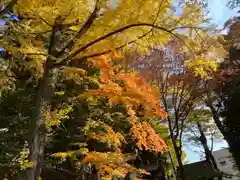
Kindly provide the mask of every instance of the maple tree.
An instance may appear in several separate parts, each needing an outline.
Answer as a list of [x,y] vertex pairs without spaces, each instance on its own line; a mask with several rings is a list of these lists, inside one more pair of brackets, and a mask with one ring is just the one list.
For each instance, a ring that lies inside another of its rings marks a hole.
[[[114,122],[112,118],[117,120],[115,116],[111,117],[109,113],[107,120],[103,116],[103,120],[100,112],[96,113],[91,112],[91,115],[87,121],[84,128],[87,139],[96,140],[107,145],[104,149],[94,146],[95,151],[100,151],[98,152],[86,152],[86,156],[82,162],[94,164],[98,170],[101,178],[110,178],[113,176],[122,175],[122,176],[131,170],[135,170],[131,166],[124,161],[122,151],[121,144],[130,143],[128,139],[126,143],[126,135],[131,136],[131,131],[132,133],[133,141],[131,146],[135,146],[140,150],[146,150],[156,152],[162,152],[166,147],[164,142],[147,123],[143,121],[144,127],[139,127],[138,124],[140,124],[139,120],[144,120],[146,117],[139,118],[135,112],[141,104],[145,107],[147,111],[151,111],[152,116],[148,116],[148,118],[154,117],[156,113],[156,106],[146,106],[144,102],[140,97],[138,89],[134,86],[130,88],[127,84],[122,83],[118,84],[120,81],[115,77],[125,77],[123,73],[118,73],[119,65],[114,68],[110,66],[110,60],[105,58],[102,62],[104,62],[105,68],[99,68],[100,80],[100,89],[91,90],[78,96],[77,99],[82,99],[87,98],[87,100],[95,108],[90,111],[95,111],[98,103],[103,96],[108,97],[107,102],[107,106],[114,107],[119,103],[124,105],[126,112],[126,119],[123,119],[128,130],[123,132],[125,128],[120,125],[118,121]],[[58,157],[65,157],[71,155],[69,152],[61,153],[58,152],[54,155]],[[146,83],[137,87],[146,89],[151,89]],[[116,91],[123,89],[124,95],[118,97]],[[145,133],[148,137],[147,141],[143,138],[141,133]],[[158,138],[160,141],[154,141],[150,138]],[[117,156],[116,163],[111,161],[115,159],[114,154]],[[98,100],[94,103],[93,102],[95,96]],[[107,76],[108,72],[112,74],[112,76]],[[158,112],[162,112],[159,106]],[[110,163],[106,158],[109,156]],[[103,109],[103,105],[101,102],[101,109]],[[88,95],[92,95],[90,100]],[[112,100],[114,94],[115,101]],[[91,149],[91,144],[87,147]],[[124,132],[124,136],[120,134]],[[136,137],[138,137],[137,141],[135,141]],[[113,149],[115,153],[111,153]],[[134,84],[133,79],[131,84]],[[112,86],[115,88],[111,90]],[[102,156],[105,160],[101,159]],[[107,67],[108,71],[105,71]],[[105,85],[106,82],[108,86]],[[136,78],[138,80],[137,75]]]
[[[87,95],[103,96],[108,97],[108,101],[109,105],[123,104],[126,110],[126,114],[131,128],[129,129],[131,134],[133,143],[139,150],[143,150],[157,152],[161,152],[165,151],[167,147],[165,143],[154,130],[147,122],[146,119],[151,119],[157,116],[166,116],[159,104],[159,96],[153,94],[154,89],[149,87],[149,85],[136,75],[128,73],[122,73],[118,64],[114,69],[111,65],[108,58],[104,56],[104,60],[101,61],[101,64],[97,63],[96,65],[100,70],[100,80],[101,84],[99,90],[91,90],[85,93],[80,96],[81,98]],[[101,142],[106,142],[111,144],[112,142],[114,148],[117,152],[121,152],[119,148],[120,148],[120,142],[125,142],[125,138],[118,133],[114,133],[113,129],[108,126],[104,125],[103,127],[108,129],[102,135],[94,133],[86,134],[92,139],[96,139]],[[139,117],[137,113],[140,105],[145,116]],[[102,161],[99,162],[102,164]],[[109,136],[105,134],[109,134]]]

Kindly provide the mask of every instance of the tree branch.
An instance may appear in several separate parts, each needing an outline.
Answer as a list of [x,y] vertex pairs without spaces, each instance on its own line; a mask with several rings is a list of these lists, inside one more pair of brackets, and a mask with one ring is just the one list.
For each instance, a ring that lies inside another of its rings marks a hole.
[[180,145],[182,145],[182,139],[184,126],[184,119],[181,120],[180,134],[179,141],[180,141]]
[[27,53],[23,55],[29,56],[33,56],[34,55],[39,56],[43,56],[47,57],[51,55],[43,53],[42,53]]
[[[112,50],[106,50],[108,51],[104,51],[99,53],[92,54],[85,56],[84,56],[80,58],[73,59],[73,61],[81,61],[87,58],[91,58],[99,56],[112,52]],[[149,34],[151,31],[151,30],[146,33],[140,36],[135,39],[120,46],[116,48],[115,49],[115,50],[119,50],[123,48],[129,44],[133,43]],[[59,65],[65,65],[61,63],[60,63]]]
[[87,20],[81,28],[77,33],[76,36],[69,40],[63,48],[58,52],[57,57],[58,57],[62,56],[65,50],[66,49],[70,49],[72,48],[74,44],[74,40],[79,39],[83,36],[85,35],[85,34],[89,29],[93,23],[94,21],[97,17],[98,8],[98,4],[99,0],[97,0],[95,6],[94,10],[93,11]]
[[194,129],[193,131],[191,126],[190,129],[190,130],[195,137],[196,138],[200,141],[199,135],[198,137],[197,135],[194,131]]
[[[95,40],[81,47],[74,52],[69,55],[66,57],[60,62],[65,63],[70,59],[71,59],[81,52],[93,45],[107,38],[120,33],[131,28],[136,27],[145,27],[143,26],[155,28],[157,29],[168,33],[180,40],[186,47],[192,51],[190,47],[184,42],[175,34],[174,35],[173,30],[169,30],[165,28],[155,25],[147,23],[139,23],[135,24],[131,24],[124,27],[118,29],[103,36],[98,38]],[[185,27],[180,27],[183,28]],[[188,28],[187,26],[186,28]]]
[[211,146],[210,150],[212,153],[213,149],[214,142],[213,139],[214,141],[213,135],[212,133],[211,142]]
[[[78,60],[76,61],[81,61],[85,59],[99,56],[112,52],[112,50],[109,50],[105,51],[98,53],[93,54],[85,56],[82,57],[77,59],[73,59],[73,61]],[[117,50],[121,49],[123,48],[129,44],[133,43],[149,34],[152,30],[154,28],[151,28],[148,32],[140,36],[135,39],[120,46],[114,49]],[[161,11],[162,3],[163,5],[164,0],[162,0],[159,6],[159,11],[158,9],[157,15],[153,23],[154,24],[155,24]],[[57,65],[59,66],[63,65],[61,64],[61,63]],[[64,66],[64,63],[63,64]]]
[[11,2],[4,8],[0,11],[0,17],[1,17],[13,8],[13,7],[17,2],[17,0],[11,0]]

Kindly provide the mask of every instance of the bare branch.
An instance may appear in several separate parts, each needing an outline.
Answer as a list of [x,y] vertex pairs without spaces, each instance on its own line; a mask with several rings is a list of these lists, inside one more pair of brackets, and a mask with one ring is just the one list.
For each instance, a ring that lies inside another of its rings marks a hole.
[[182,87],[182,89],[181,93],[179,97],[180,97],[179,101],[179,105],[178,103],[176,110],[176,114],[179,116],[180,109],[182,102],[186,96],[186,94],[184,97],[184,93],[185,85],[187,84],[184,83]]
[[190,130],[195,137],[196,138],[200,141],[200,139],[198,135],[191,129],[193,128],[190,128]]
[[210,150],[212,153],[213,149],[213,145],[214,141],[212,140],[214,140],[213,135],[212,133],[211,138],[211,146]]
[[97,0],[95,6],[94,10],[93,11],[87,20],[81,28],[77,33],[76,36],[75,36],[67,42],[65,46],[58,52],[57,57],[58,57],[62,56],[66,48],[67,49],[71,49],[73,47],[74,43],[74,42],[76,39],[80,39],[81,37],[85,35],[85,34],[89,29],[93,23],[94,21],[97,17],[97,12],[99,11],[98,6],[98,4],[99,0]]
[[[179,146],[182,150],[182,140],[184,125],[184,120],[186,119],[182,119],[181,124],[180,130],[180,134],[179,137],[180,135],[179,140],[180,146]],[[182,155],[182,151],[180,151],[180,155]]]

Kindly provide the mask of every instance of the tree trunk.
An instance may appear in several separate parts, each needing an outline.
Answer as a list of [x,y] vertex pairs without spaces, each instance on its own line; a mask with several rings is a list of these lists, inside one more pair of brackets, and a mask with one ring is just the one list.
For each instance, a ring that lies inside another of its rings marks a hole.
[[224,137],[225,131],[222,124],[220,120],[217,112],[213,106],[213,105],[208,103],[207,105],[210,109],[212,114],[213,119],[218,128],[223,135]]
[[28,169],[27,175],[27,179],[30,180],[38,180],[41,174],[41,171],[44,153],[44,149],[46,133],[45,114],[46,111],[49,106],[52,93],[52,81],[53,69],[51,65],[52,61],[49,57],[45,62],[44,67],[44,72],[43,77],[41,81],[38,93],[36,99],[36,105],[34,114],[30,127],[29,134],[30,136],[28,144],[29,144],[29,161],[32,162],[32,167]]
[[[169,132],[170,130],[170,135],[174,149],[175,154],[178,162],[177,177],[178,179],[178,177],[182,180],[186,180],[186,177],[184,168],[181,157],[181,141],[179,147],[177,144],[176,137],[174,136],[174,132],[172,127],[171,120],[168,115],[167,119],[168,121]],[[167,104],[165,100],[164,103],[164,105],[167,113]],[[164,101],[164,98],[163,99]]]
[[215,108],[214,108],[212,104],[207,103],[207,105],[210,109],[212,113],[213,118],[215,123],[227,142],[228,143],[230,152],[231,152],[239,171],[240,171],[240,158],[239,147],[240,141],[238,140],[238,136],[235,135],[234,132],[230,132],[226,129],[225,129],[220,120],[218,113]]
[[173,171],[173,178],[176,179],[176,173],[177,175],[176,171],[176,168],[174,163],[173,160],[172,156],[170,152],[168,152],[168,153],[171,163]]
[[199,139],[203,147],[205,152],[206,160],[211,163],[216,171],[220,171],[219,170],[217,166],[216,162],[212,154],[212,153],[207,144],[207,139],[202,129],[202,127],[200,123],[201,122],[197,122],[198,129],[200,133],[200,137]]
[[[232,136],[235,136],[231,134],[233,133],[227,131],[226,127],[225,129],[221,121],[217,111],[216,110],[213,105],[208,103],[207,105],[210,109],[212,114],[213,119],[218,128],[222,134],[224,138],[227,142],[229,146],[231,152],[233,153],[234,153],[233,146],[231,139]],[[240,160],[238,165],[238,163],[237,162],[239,170],[240,170]],[[236,151],[237,153],[238,155],[238,150]],[[235,160],[237,161],[236,158]],[[233,149],[233,152],[232,151]]]
[[178,146],[176,140],[172,134],[171,137],[171,138],[175,152],[178,163],[178,176],[179,176],[181,180],[186,180],[185,172],[181,157],[181,153],[180,150],[181,152],[181,147]]

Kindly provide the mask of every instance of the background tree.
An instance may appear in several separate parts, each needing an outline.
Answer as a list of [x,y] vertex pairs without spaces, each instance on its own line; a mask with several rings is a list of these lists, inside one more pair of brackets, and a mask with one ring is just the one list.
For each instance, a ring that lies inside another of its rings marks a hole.
[[[204,152],[205,159],[210,162],[216,171],[219,171],[218,167],[212,154],[214,140],[218,140],[219,141],[222,137],[217,128],[211,121],[212,115],[210,110],[206,109],[195,109],[197,110],[192,110],[189,114],[188,118],[188,122],[186,124],[186,130],[185,138],[184,138],[187,142],[191,141],[194,145],[203,148]],[[208,139],[210,139],[210,142],[208,142]]]
[[[229,28],[228,35],[225,36],[225,46],[229,53],[228,57],[221,64],[218,71],[213,75],[214,78],[203,81],[202,92],[202,99],[205,103],[207,107],[209,107],[212,113],[213,120],[220,131],[223,135],[225,140],[228,142],[230,151],[231,151],[238,167],[239,167],[237,151],[238,147],[238,132],[239,130],[237,124],[234,124],[234,118],[230,118],[234,113],[230,110],[231,108],[237,110],[238,105],[237,107],[234,103],[237,98],[232,96],[234,91],[237,92],[235,88],[237,85],[233,77],[237,77],[238,71],[238,42],[239,42],[237,30],[239,21],[237,17],[228,21],[225,26]],[[229,111],[230,115],[227,115]]]
[[[225,37],[229,44],[226,48],[229,50],[229,55],[226,59],[222,64],[218,76],[219,80],[216,87],[214,91],[217,95],[219,100],[217,102],[215,106],[212,106],[212,111],[216,114],[215,116],[218,121],[216,121],[219,125],[220,129],[229,145],[230,153],[231,151],[239,169],[239,159],[237,151],[239,142],[238,141],[239,133],[239,128],[238,124],[236,120],[236,114],[239,109],[237,104],[238,100],[238,71],[239,67],[238,58],[239,52],[238,48],[239,40],[238,28],[239,24],[239,18],[236,17],[228,21],[226,25],[228,25],[229,29],[228,35]],[[217,117],[222,117],[218,119]]]
[[240,5],[240,1],[238,0],[229,0],[228,4],[227,4],[229,8],[234,9],[239,7]]
[[132,64],[131,67],[138,69],[141,75],[146,77],[156,85],[161,93],[161,100],[166,112],[168,112],[168,116],[165,121],[168,125],[170,137],[174,148],[177,161],[177,166],[179,167],[181,174],[181,178],[184,178],[185,176],[182,159],[182,138],[183,132],[187,118],[188,114],[196,104],[195,103],[198,94],[197,90],[198,80],[194,75],[187,71],[187,70],[184,66],[184,55],[179,53],[180,54],[175,54],[171,47],[173,46],[168,46],[165,50],[159,49],[155,49],[148,55]]

